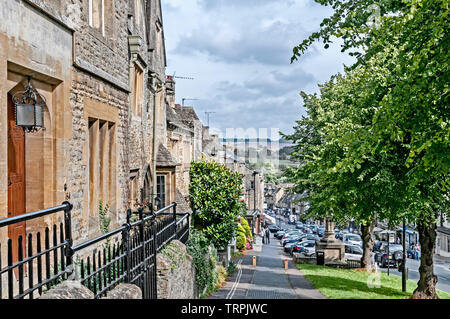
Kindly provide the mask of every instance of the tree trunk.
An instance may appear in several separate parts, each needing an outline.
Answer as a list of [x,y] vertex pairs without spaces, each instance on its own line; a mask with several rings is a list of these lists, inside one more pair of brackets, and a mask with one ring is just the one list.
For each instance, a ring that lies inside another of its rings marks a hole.
[[420,279],[416,288],[411,298],[416,299],[439,299],[435,288],[438,280],[433,270],[433,265],[434,247],[436,239],[436,222],[428,223],[425,221],[418,222],[418,227],[421,257],[419,271],[420,275]]
[[367,225],[361,224],[361,229],[363,244],[363,254],[361,260],[361,267],[365,269],[368,273],[372,271],[372,255],[374,242],[373,240],[375,221],[371,220]]

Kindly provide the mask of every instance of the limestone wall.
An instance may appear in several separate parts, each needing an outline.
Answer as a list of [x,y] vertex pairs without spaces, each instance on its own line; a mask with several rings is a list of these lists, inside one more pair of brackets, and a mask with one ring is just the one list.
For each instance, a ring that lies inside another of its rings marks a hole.
[[157,299],[193,299],[197,298],[196,294],[195,279],[195,268],[192,257],[186,253],[186,246],[178,240],[174,240],[161,251],[157,256]]

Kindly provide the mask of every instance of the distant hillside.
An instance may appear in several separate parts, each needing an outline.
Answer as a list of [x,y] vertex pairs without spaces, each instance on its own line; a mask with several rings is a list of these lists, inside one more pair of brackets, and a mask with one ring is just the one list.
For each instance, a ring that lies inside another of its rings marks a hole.
[[264,143],[262,142],[272,143],[287,144],[292,145],[292,142],[284,139],[272,140],[269,138],[221,138],[220,141],[225,143],[229,143],[233,142],[238,143]]

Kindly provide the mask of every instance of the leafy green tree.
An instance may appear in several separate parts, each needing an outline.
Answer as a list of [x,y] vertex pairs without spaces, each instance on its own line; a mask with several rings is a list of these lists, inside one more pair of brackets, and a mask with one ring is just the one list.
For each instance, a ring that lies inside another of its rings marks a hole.
[[[356,172],[370,160],[378,165],[386,175],[380,175],[377,181],[388,187],[380,187],[378,194],[388,194],[384,201],[382,196],[374,202],[379,206],[377,212],[386,214],[386,218],[394,224],[404,218],[417,223],[422,250],[420,277],[414,297],[437,298],[435,287],[437,279],[433,272],[433,259],[437,214],[448,211],[449,173],[450,157],[448,117],[450,113],[448,99],[448,66],[450,60],[448,54],[448,0],[408,0],[404,1],[386,0],[315,0],[319,3],[332,6],[334,12],[331,17],[323,20],[320,31],[314,33],[293,50],[292,61],[296,60],[316,41],[322,40],[327,48],[336,36],[343,40],[342,51],[348,51],[358,59],[351,69],[363,68],[365,77],[350,76],[356,80],[348,85],[355,94],[347,94],[348,120],[333,124],[326,121],[320,124],[329,129],[328,134],[336,133],[330,144],[336,143],[345,152],[331,170],[340,171],[339,176],[344,177],[343,171]],[[331,197],[344,180],[335,179],[335,189],[324,182],[331,180],[324,177],[325,181],[313,186],[317,189],[326,188]],[[370,197],[364,195],[363,188],[357,188],[362,202]],[[365,125],[359,125],[358,116],[365,117],[370,121]],[[329,207],[332,198],[328,200],[324,199],[322,206]],[[388,195],[394,190],[399,194],[398,199]],[[317,164],[318,172],[323,173],[326,166],[321,167]],[[369,18],[379,12],[373,24]],[[388,180],[397,182],[390,186]]]
[[220,248],[226,247],[228,243],[233,237],[237,224],[237,217],[241,210],[242,204],[239,200],[239,196],[242,192],[242,175],[229,169],[225,166],[211,160],[203,159],[191,162],[190,175],[190,181],[189,190],[191,207],[193,211],[193,223],[196,228],[204,233],[206,237],[215,247]]

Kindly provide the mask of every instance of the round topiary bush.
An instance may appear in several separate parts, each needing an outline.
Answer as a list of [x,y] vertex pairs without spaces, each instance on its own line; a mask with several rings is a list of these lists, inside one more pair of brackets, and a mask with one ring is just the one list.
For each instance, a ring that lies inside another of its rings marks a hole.
[[250,240],[253,240],[252,233],[249,225],[247,220],[245,218],[241,217],[240,219],[240,223],[245,231],[245,234],[247,238],[250,238]]
[[236,247],[240,250],[242,250],[246,248],[247,241],[245,231],[242,225],[238,223],[237,225],[236,240]]

